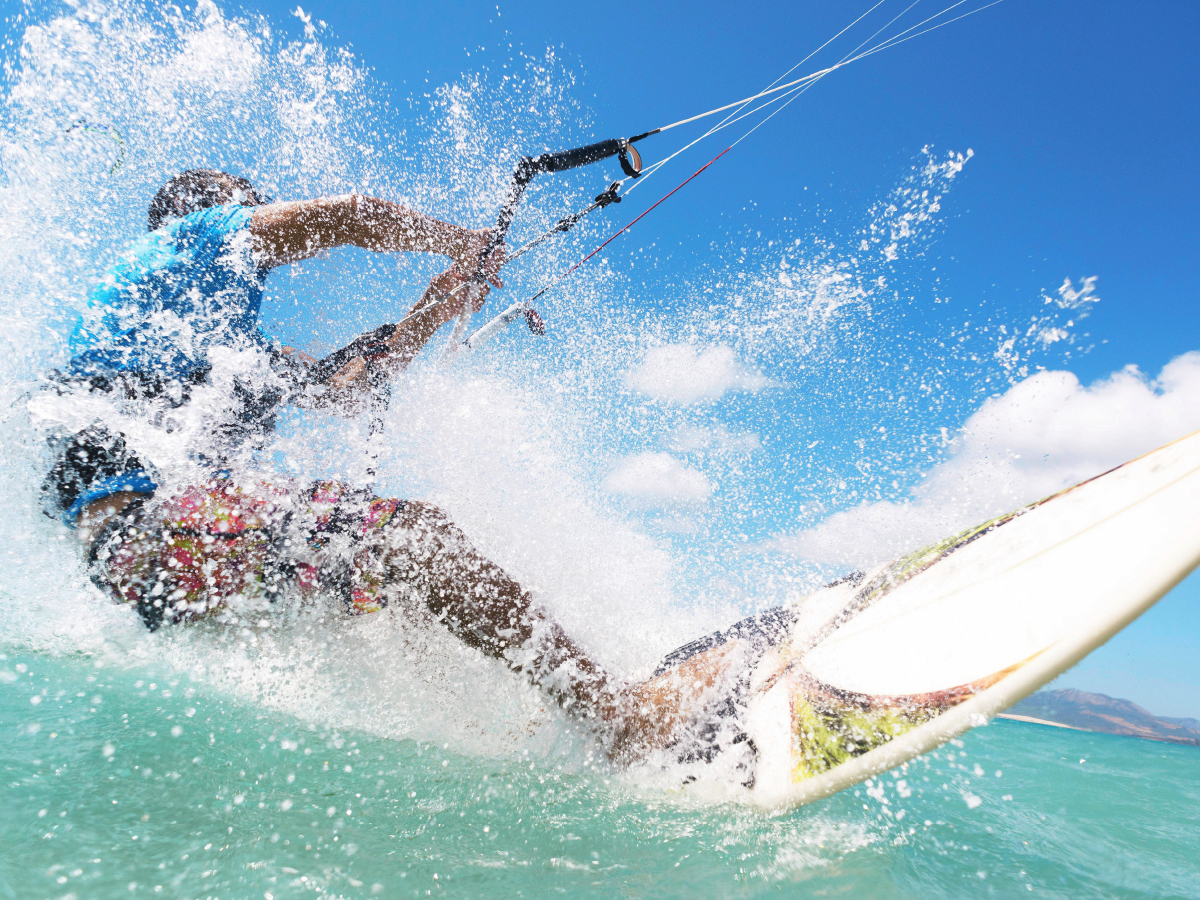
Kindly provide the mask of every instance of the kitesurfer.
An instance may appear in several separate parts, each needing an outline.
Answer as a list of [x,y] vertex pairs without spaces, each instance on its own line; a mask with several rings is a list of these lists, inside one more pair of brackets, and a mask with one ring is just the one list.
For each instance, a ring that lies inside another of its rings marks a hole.
[[[128,436],[99,420],[62,438],[45,489],[49,509],[80,536],[92,580],[115,600],[133,606],[149,629],[206,618],[238,619],[288,598],[337,597],[341,614],[356,616],[386,608],[398,589],[413,595],[456,636],[532,680],[566,708],[607,725],[614,752],[629,753],[668,741],[688,694],[697,694],[714,676],[700,663],[669,685],[629,686],[612,677],[536,605],[528,591],[480,553],[442,511],[429,503],[383,497],[335,480],[306,485],[253,472],[243,451],[272,430],[276,407],[288,403],[340,412],[375,402],[387,375],[405,367],[441,325],[455,317],[464,303],[481,304],[505,257],[501,245],[483,262],[486,282],[443,303],[429,303],[471,280],[488,245],[489,234],[440,221],[387,200],[356,194],[287,202],[265,199],[247,180],[215,170],[189,170],[165,183],[149,207],[149,230],[100,282],[71,338],[72,359],[49,380],[66,401],[104,399],[167,430],[185,413],[204,416],[204,440],[186,448],[191,473],[202,473],[190,483],[142,463]],[[351,345],[323,365],[269,339],[258,326],[265,279],[270,270],[345,244],[380,252],[431,252],[448,256],[453,265],[435,278],[402,325]]]

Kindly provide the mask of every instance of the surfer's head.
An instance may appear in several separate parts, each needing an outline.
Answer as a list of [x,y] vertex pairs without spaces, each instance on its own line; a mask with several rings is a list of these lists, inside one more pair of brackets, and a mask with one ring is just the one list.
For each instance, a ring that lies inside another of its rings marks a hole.
[[228,204],[238,204],[246,206],[257,206],[269,202],[248,180],[222,171],[209,169],[192,169],[171,178],[157,193],[149,206],[148,230],[153,231],[170,221],[209,207]]

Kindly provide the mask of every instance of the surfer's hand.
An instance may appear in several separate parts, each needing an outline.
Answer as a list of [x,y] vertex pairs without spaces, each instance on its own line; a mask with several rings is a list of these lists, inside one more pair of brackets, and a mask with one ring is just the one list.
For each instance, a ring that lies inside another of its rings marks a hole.
[[[486,248],[487,244],[491,237],[491,230],[485,229],[477,231],[464,230],[459,241],[457,241],[449,254],[457,271],[468,277],[473,276],[479,268],[480,256]],[[498,272],[506,260],[506,246],[502,243],[493,249],[484,263],[482,272],[490,285],[499,288],[504,286],[498,276]]]
[[471,312],[480,312],[491,288],[489,283],[473,284],[470,276],[464,274],[455,266],[434,277],[425,293],[419,306],[433,298],[446,297],[447,299],[433,307],[432,315],[436,323],[435,327],[455,319],[459,314],[465,302],[471,302]]

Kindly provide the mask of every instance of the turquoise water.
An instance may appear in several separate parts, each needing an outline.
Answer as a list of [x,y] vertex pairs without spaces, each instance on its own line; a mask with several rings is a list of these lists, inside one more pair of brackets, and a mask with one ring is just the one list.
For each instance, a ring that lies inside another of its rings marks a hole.
[[56,657],[8,651],[0,662],[0,809],[0,897],[183,897],[189,898],[410,897],[974,897],[1149,898],[1200,897],[1200,749],[1000,720],[880,780],[791,813],[776,816],[734,805],[705,805],[587,765],[579,753],[463,755],[441,745],[323,729],[289,716],[246,705],[168,669],[116,667],[89,656]]

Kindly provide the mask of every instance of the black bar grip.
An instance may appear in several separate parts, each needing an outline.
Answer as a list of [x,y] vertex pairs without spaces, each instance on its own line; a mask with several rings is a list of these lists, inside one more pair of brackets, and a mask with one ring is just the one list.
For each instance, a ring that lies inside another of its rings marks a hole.
[[623,149],[624,143],[621,139],[611,139],[577,148],[550,153],[544,153],[536,157],[528,158],[529,174],[560,172],[583,166],[617,155]]

